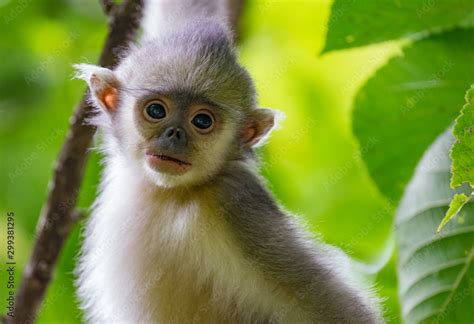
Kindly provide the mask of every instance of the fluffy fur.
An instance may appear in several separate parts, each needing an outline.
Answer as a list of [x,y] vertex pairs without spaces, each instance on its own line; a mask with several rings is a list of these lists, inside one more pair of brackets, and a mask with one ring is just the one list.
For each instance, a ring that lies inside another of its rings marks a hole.
[[165,189],[154,186],[147,178],[131,169],[127,162],[118,157],[108,161],[101,194],[85,235],[84,253],[79,269],[79,293],[89,321],[100,323],[268,323],[376,323],[380,321],[375,300],[355,285],[355,281],[349,274],[349,261],[338,251],[309,238],[292,217],[282,212],[265,189],[261,187],[258,177],[247,163],[235,161],[226,166],[226,171],[200,189],[189,192],[184,188]]
[[[102,131],[105,166],[98,197],[85,231],[85,239],[77,271],[78,293],[88,321],[97,323],[382,323],[376,300],[367,289],[360,288],[350,274],[349,261],[341,252],[310,237],[296,219],[281,208],[266,188],[257,170],[253,150],[268,134],[271,127],[271,110],[257,110],[254,86],[247,72],[239,65],[226,27],[212,19],[195,17],[186,24],[176,24],[165,33],[152,37],[132,48],[119,66],[112,70],[80,64],[78,76],[88,82],[98,115],[92,120]],[[190,138],[189,155],[193,162],[192,170],[181,175],[163,173],[149,167],[144,159],[144,149],[162,129],[159,122],[148,126],[143,118],[143,97],[165,93],[172,101],[177,114],[185,116],[189,105],[197,100],[210,102],[221,120],[217,129],[208,135],[193,135],[192,131],[184,126]],[[107,111],[101,100],[101,91],[111,87],[118,91],[117,111]],[[254,128],[252,145],[244,145],[242,137],[250,122]],[[265,121],[266,127],[253,125]]]

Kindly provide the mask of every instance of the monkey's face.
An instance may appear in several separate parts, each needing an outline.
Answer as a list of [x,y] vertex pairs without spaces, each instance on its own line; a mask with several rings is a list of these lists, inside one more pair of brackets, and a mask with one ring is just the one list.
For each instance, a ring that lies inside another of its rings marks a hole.
[[[133,157],[156,184],[163,186],[187,185],[202,181],[210,177],[218,171],[223,163],[230,157],[232,150],[236,145],[236,134],[237,126],[222,109],[203,100],[192,98],[187,98],[183,95],[175,96],[154,94],[137,99],[134,105],[134,125],[138,131],[138,134],[127,133],[136,139],[124,139],[125,142],[133,145]],[[123,136],[127,136],[126,132]]]
[[89,65],[78,65],[78,76],[88,82],[93,102],[100,112],[95,122],[111,140],[106,148],[110,156],[119,154],[127,159],[126,163],[134,165],[157,185],[169,187],[201,183],[220,172],[223,166],[232,160],[238,159],[262,141],[273,127],[275,113],[268,109],[256,109],[256,95],[252,80],[244,68],[240,66],[225,33],[214,28],[206,28],[199,32],[187,27],[173,35],[155,40],[133,50],[114,71],[105,68]]

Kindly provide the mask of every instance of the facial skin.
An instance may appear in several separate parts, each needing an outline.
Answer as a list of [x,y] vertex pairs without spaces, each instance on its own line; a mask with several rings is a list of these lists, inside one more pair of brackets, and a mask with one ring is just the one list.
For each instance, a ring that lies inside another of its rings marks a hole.
[[139,98],[136,102],[134,109],[134,121],[140,137],[135,158],[141,161],[146,173],[159,185],[168,186],[196,183],[212,176],[226,160],[232,158],[230,147],[235,147],[235,127],[226,115],[224,111],[217,106],[209,103],[203,98],[194,98],[182,94],[178,95],[166,94],[153,94]]

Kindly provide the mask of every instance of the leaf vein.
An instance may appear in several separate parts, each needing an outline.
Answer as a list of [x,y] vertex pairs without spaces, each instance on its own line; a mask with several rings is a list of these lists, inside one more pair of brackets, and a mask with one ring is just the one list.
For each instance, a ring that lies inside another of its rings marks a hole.
[[437,267],[433,268],[430,270],[423,273],[417,278],[413,280],[406,285],[407,288],[404,289],[400,291],[400,295],[403,296],[417,283],[434,274],[441,271],[454,267],[464,264],[466,260],[466,258],[459,258],[442,264]]
[[415,246],[412,250],[408,252],[406,257],[405,257],[400,261],[401,267],[405,266],[413,256],[421,250],[433,244],[448,238],[452,238],[452,237],[464,234],[474,233],[474,226],[466,226],[468,227],[463,227],[443,233],[444,234],[434,236],[431,238],[423,241],[419,244]]
[[410,307],[403,311],[403,313],[404,317],[408,317],[416,307],[420,305],[424,302],[438,295],[452,290],[453,289],[453,285],[445,285],[447,286],[442,286],[430,293],[425,296],[423,296],[418,300],[411,305]]

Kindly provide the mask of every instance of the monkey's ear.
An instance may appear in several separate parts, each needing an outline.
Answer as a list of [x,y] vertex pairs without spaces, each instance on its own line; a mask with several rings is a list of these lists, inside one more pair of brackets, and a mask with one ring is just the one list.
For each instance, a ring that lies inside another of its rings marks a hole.
[[284,118],[283,113],[275,110],[264,108],[260,108],[262,109],[257,109],[252,112],[247,120],[246,125],[243,132],[243,147],[255,147],[260,145],[264,143],[266,138],[268,137],[272,129],[274,129],[280,120]]
[[118,102],[118,93],[119,83],[113,71],[106,68],[88,64],[76,64],[75,67],[77,71],[75,77],[84,80],[88,83],[93,99],[96,105],[108,112],[112,112],[116,111]]

